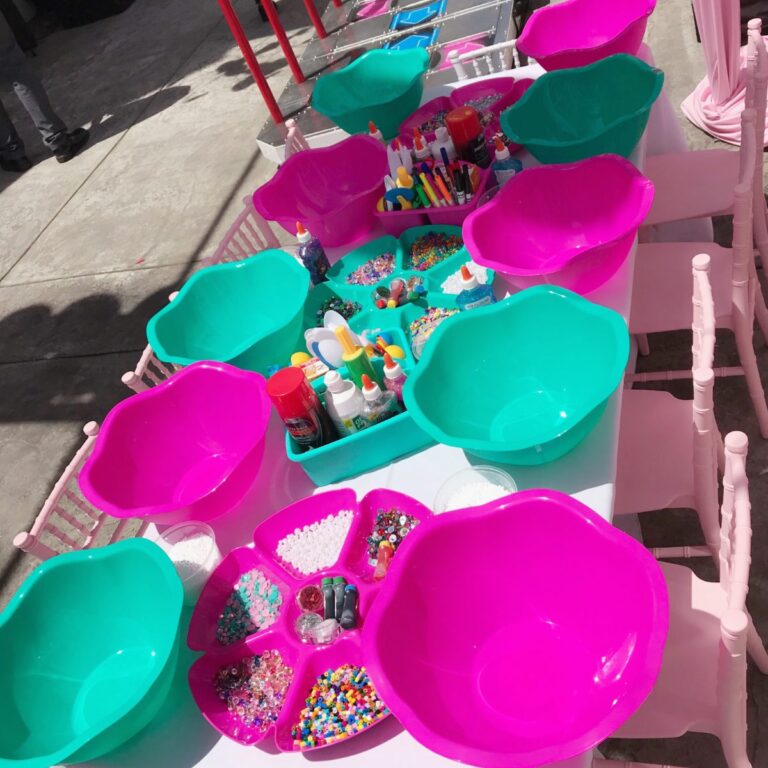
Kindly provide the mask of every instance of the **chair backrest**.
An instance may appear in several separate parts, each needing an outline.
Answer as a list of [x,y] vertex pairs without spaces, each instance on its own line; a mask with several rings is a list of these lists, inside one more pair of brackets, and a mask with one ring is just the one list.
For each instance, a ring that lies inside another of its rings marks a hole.
[[[762,34],[762,21],[759,17],[748,21],[747,58],[747,77],[745,101],[745,106],[754,108],[756,115],[756,135],[758,139],[758,146],[762,146],[764,140],[766,109],[766,104],[768,100],[768,52]],[[762,157],[758,163],[762,168]]]
[[[464,64],[471,61],[474,71],[474,76],[478,77],[488,74],[492,74],[511,68],[513,64],[515,68],[521,67],[516,39],[512,39],[504,42],[483,47],[463,53],[454,50],[449,53],[448,58],[454,69],[458,80],[466,80],[471,78]],[[480,65],[481,61],[485,63],[488,71],[484,72]],[[493,60],[496,53],[496,62]]]
[[284,149],[284,159],[286,160],[295,153],[304,150],[309,149],[309,144],[294,119],[288,119],[285,123],[287,132]]
[[716,319],[714,302],[710,279],[711,260],[709,254],[697,254],[692,261],[693,285],[693,319],[692,326],[693,342],[692,346],[693,370],[700,368],[714,368],[714,358]]
[[92,450],[99,431],[99,424],[93,421],[87,423],[83,429],[86,439],[56,483],[29,531],[15,535],[13,542],[16,547],[41,559],[47,559],[65,551],[85,549],[105,545],[129,536],[140,536],[147,527],[148,522],[128,519],[118,520],[110,518],[90,504],[81,494],[77,478],[82,467]]

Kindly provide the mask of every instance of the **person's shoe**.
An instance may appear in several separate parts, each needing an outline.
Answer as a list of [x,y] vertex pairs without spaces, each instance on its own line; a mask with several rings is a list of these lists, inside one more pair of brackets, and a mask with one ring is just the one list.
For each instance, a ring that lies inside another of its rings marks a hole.
[[22,173],[28,171],[32,166],[31,161],[25,156],[14,158],[4,158],[0,157],[0,168],[6,171],[14,173]]
[[77,155],[82,148],[86,145],[90,137],[90,132],[84,128],[78,128],[70,132],[66,133],[64,139],[53,151],[56,158],[59,163],[63,163],[67,162]]

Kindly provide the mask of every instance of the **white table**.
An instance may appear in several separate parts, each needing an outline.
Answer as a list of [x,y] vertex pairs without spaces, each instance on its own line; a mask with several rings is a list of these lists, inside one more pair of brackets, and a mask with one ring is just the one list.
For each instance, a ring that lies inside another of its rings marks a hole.
[[[156,720],[120,752],[88,765],[133,768],[287,768],[317,762],[335,768],[446,768],[456,764],[427,750],[406,733],[393,717],[360,736],[328,749],[305,753],[278,753],[270,736],[256,748],[243,747],[217,733],[203,719],[187,690],[186,673],[195,655],[185,649],[181,655],[174,691]],[[592,508],[606,520],[611,520],[616,465],[621,387],[611,399],[598,425],[585,441],[571,453],[552,464],[509,470],[520,488],[547,487],[567,492]],[[286,461],[282,426],[274,414],[268,432],[265,460],[254,488],[240,510],[214,523],[222,553],[251,541],[251,533],[258,523],[292,501],[328,488],[315,488],[299,467]],[[439,487],[448,477],[471,463],[460,449],[437,445],[411,457],[337,485],[353,487],[360,497],[376,487],[389,487],[408,494],[430,506]],[[654,154],[685,149],[684,137],[664,92],[654,107],[646,134],[633,159],[641,168],[645,149]],[[626,262],[608,283],[588,298],[628,316],[635,248]],[[670,239],[711,240],[711,224],[700,222],[663,233]],[[591,753],[557,765],[561,768],[584,768],[591,764]],[[542,70],[535,66],[504,73],[511,77],[538,77]],[[426,100],[453,87],[445,86],[424,96]]]

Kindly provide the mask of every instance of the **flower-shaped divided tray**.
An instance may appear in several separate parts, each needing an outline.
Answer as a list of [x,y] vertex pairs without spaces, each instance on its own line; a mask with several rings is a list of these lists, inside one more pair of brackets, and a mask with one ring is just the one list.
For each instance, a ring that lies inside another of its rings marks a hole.
[[[254,532],[254,545],[233,550],[216,569],[205,586],[192,616],[187,641],[191,649],[206,652],[189,669],[189,683],[194,698],[203,715],[216,730],[243,745],[255,745],[273,731],[276,746],[282,751],[304,751],[321,747],[303,747],[295,743],[291,730],[299,721],[305,701],[319,675],[345,664],[363,666],[360,631],[382,582],[374,580],[374,567],[369,564],[367,538],[372,533],[378,511],[394,509],[421,522],[433,514],[427,507],[406,495],[386,489],[373,490],[358,501],[353,489],[340,489],[305,498],[285,508],[262,523]],[[278,651],[293,673],[277,721],[265,728],[248,725],[235,714],[229,712],[225,701],[218,696],[215,686],[216,673],[222,668],[267,651]],[[320,585],[322,578],[342,576],[359,591],[356,629],[343,631],[331,645],[303,644],[295,630],[295,623],[301,612],[296,600],[297,592],[306,585]],[[216,638],[219,618],[240,576],[257,568],[279,591],[281,600],[278,614],[273,624],[229,645],[224,645]],[[278,545],[286,536],[347,509],[352,512],[352,522],[334,564],[306,576],[278,555]],[[389,712],[384,708],[383,715],[347,738],[357,735],[381,720]]]
[[[408,335],[411,321],[424,314],[427,307],[456,308],[455,294],[444,292],[443,285],[450,276],[458,273],[462,264],[470,263],[471,259],[466,247],[439,263],[422,271],[412,269],[410,259],[411,246],[418,237],[431,232],[461,236],[461,227],[446,225],[426,225],[408,229],[398,238],[387,236],[370,241],[342,257],[327,274],[329,280],[312,289],[307,297],[304,314],[304,328],[322,326],[323,311],[331,300],[346,305],[345,315],[356,332],[374,329],[399,327]],[[396,308],[378,309],[372,297],[377,286],[386,286],[397,277],[407,280],[413,276],[421,277],[427,294],[420,299]],[[394,255],[394,271],[371,285],[364,286],[347,284],[347,277],[366,262],[386,252]],[[495,271],[486,269],[486,282],[492,283],[495,278]]]

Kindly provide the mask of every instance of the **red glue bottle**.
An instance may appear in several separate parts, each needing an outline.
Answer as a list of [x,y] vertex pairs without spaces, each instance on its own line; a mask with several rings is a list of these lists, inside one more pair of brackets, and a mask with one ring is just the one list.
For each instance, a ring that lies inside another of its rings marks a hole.
[[301,369],[296,367],[282,368],[267,380],[267,393],[291,436],[299,446],[300,450],[304,451],[319,447],[337,438],[337,434],[317,395]]

